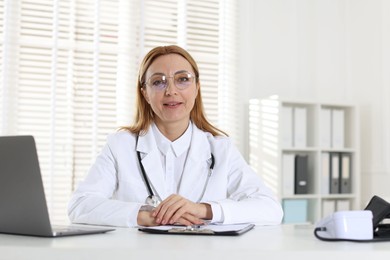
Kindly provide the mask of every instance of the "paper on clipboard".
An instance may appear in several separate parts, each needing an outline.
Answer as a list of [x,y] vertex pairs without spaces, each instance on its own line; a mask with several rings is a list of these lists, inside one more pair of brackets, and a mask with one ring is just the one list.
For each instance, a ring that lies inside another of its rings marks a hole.
[[224,225],[215,225],[211,224],[209,225],[191,226],[185,227],[187,226],[180,226],[170,225],[151,227],[139,227],[139,231],[150,233],[161,234],[175,234],[198,235],[214,235],[235,236],[240,235],[252,229],[255,226],[252,224],[246,224]]

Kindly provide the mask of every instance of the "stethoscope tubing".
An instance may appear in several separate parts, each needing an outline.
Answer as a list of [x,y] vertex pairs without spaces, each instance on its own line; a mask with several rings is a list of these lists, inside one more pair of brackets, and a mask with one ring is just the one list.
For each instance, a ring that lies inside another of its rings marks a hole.
[[203,190],[198,200],[197,201],[198,204],[202,199],[204,195],[208,185],[209,180],[212,174],[215,162],[215,159],[213,154],[211,152],[211,162],[207,178],[205,183],[204,186]]
[[153,190],[152,189],[150,183],[146,174],[146,172],[142,163],[141,156],[140,152],[138,151],[137,150],[137,155],[139,163],[141,170],[142,175],[147,189],[148,191],[149,196],[154,196]]
[[[142,162],[141,155],[140,151],[137,151],[137,156],[138,160],[141,170],[142,175],[149,195],[148,198],[153,198],[156,196],[155,195],[151,187],[150,182],[147,175],[143,165]],[[205,193],[206,189],[208,185],[209,180],[212,174],[215,163],[215,159],[213,153],[211,153],[211,161],[209,169],[208,174],[203,190],[197,203],[202,199]]]

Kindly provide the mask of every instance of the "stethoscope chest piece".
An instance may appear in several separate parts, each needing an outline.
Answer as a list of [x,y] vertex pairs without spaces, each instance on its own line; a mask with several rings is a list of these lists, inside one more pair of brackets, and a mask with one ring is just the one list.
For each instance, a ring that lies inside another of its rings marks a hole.
[[146,204],[151,206],[153,207],[157,207],[160,203],[160,201],[157,196],[153,195],[149,195],[146,199],[145,202]]

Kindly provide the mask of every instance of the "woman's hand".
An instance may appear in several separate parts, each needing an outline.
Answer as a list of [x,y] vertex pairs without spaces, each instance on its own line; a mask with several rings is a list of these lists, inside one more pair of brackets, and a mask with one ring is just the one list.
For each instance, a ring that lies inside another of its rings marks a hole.
[[140,210],[138,213],[137,220],[137,224],[141,226],[158,226],[159,224],[155,222],[155,217],[152,216],[152,212],[150,211],[146,211]]
[[200,203],[195,203],[179,195],[173,194],[160,203],[152,212],[152,217],[155,217],[155,223],[163,225],[171,225],[177,223],[184,225],[195,225],[204,224],[204,219],[212,219],[212,213],[210,204]]

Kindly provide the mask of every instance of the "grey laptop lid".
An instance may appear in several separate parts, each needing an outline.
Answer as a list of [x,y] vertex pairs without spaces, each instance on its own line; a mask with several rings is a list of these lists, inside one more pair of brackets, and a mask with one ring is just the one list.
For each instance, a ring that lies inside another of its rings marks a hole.
[[62,232],[54,232],[50,223],[46,200],[34,138],[31,136],[2,136],[0,139],[0,233],[6,233],[43,236],[72,235],[90,233],[99,233],[113,230],[114,229],[86,228],[85,232],[81,227],[74,230],[70,229],[68,235],[66,231]]

